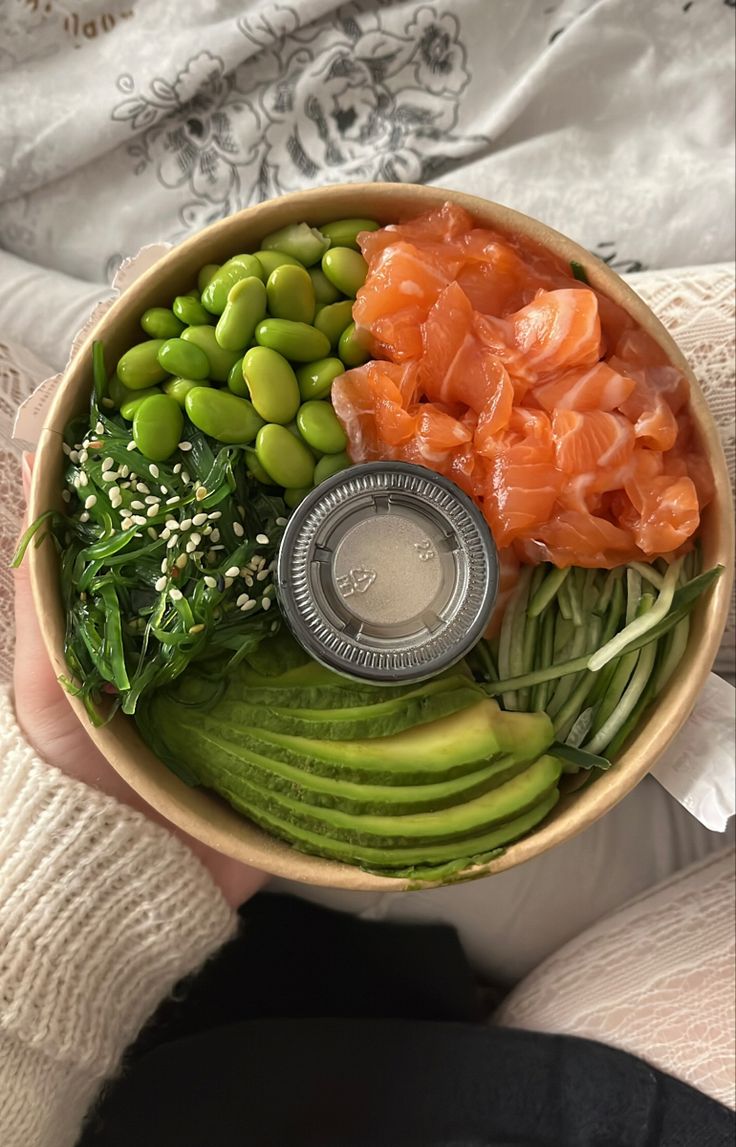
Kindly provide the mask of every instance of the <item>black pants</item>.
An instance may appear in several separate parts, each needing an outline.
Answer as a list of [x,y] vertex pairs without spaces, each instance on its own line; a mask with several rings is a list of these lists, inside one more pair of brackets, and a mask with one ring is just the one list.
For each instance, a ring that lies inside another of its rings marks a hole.
[[623,1147],[734,1147],[734,1120],[730,1112],[698,1092],[626,1054],[589,1041],[484,1027],[480,1022],[482,1001],[453,929],[446,927],[373,924],[282,897],[258,896],[245,908],[243,931],[188,987],[183,999],[166,1003],[131,1051],[124,1074],[107,1092],[81,1140],[84,1147],[347,1147]]

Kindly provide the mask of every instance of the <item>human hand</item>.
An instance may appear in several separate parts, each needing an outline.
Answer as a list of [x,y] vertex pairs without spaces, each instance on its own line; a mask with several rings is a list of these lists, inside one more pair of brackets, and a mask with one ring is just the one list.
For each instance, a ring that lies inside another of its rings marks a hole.
[[[15,573],[16,650],[14,668],[14,687],[16,716],[21,730],[38,755],[70,776],[86,783],[137,810],[177,835],[203,863],[231,906],[235,907],[245,901],[265,883],[267,875],[220,854],[176,827],[155,811],[120,777],[93,744],[71,707],[63,690],[55,676],[43,641],[34,606],[28,569],[24,563]],[[24,454],[22,467],[23,487],[27,500],[33,456]]]

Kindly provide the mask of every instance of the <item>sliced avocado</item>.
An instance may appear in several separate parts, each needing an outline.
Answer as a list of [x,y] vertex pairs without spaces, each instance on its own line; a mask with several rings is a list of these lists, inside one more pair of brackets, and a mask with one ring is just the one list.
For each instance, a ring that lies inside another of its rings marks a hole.
[[[377,874],[393,876],[396,869],[405,871],[408,866],[430,866],[453,862],[453,869],[487,861],[489,854],[526,834],[540,823],[554,807],[559,798],[558,788],[554,787],[533,806],[520,815],[489,830],[453,843],[435,843],[395,849],[352,844],[328,838],[261,810],[251,811],[233,799],[234,805],[267,831],[289,841],[302,851],[360,866]],[[431,868],[427,868],[425,878],[432,879]],[[412,872],[411,876],[416,879],[422,872]]]
[[420,785],[386,785],[362,783],[306,772],[298,767],[254,753],[242,745],[234,745],[224,739],[215,722],[205,723],[184,713],[183,720],[170,730],[167,740],[167,753],[202,782],[216,788],[225,783],[231,791],[238,791],[242,780],[309,805],[339,809],[354,814],[399,814],[437,810],[467,801],[503,783],[524,769],[529,762],[507,755],[496,759],[492,764],[480,760],[478,770],[458,778]]
[[311,806],[238,778],[237,792],[233,787],[227,774],[218,767],[212,778],[211,784],[231,801],[236,797],[246,812],[262,811],[314,833],[322,834],[333,841],[391,849],[417,845],[456,841],[459,847],[463,838],[477,835],[504,821],[512,819],[539,802],[548,791],[557,784],[561,771],[561,761],[546,754],[504,784],[462,804],[432,812],[395,815],[355,815],[340,809]]

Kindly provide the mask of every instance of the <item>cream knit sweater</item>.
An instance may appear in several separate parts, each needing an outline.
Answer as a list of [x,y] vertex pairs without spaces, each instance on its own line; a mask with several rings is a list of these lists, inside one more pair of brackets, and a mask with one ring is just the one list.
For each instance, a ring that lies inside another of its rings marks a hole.
[[160,1001],[180,978],[193,971],[234,933],[236,918],[203,866],[176,837],[135,811],[67,776],[37,757],[18,729],[9,695],[0,690],[0,1146],[5,1147],[71,1147],[78,1139],[83,1119],[105,1079],[117,1072],[123,1052]]

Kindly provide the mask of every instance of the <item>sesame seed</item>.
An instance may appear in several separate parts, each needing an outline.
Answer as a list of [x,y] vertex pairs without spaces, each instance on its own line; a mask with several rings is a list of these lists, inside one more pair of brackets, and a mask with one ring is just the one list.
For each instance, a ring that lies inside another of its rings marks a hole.
[[111,456],[106,456],[103,460],[101,464],[101,468],[103,472],[112,469],[114,466],[114,460]]
[[159,513],[161,508],[159,503],[156,503],[149,506],[147,512],[147,516],[150,518],[155,516]]
[[251,599],[245,603],[240,609],[244,612],[248,611],[256,607],[257,603],[256,601]]
[[208,489],[204,486],[198,486],[195,491],[195,498],[197,501],[201,501],[208,496]]
[[136,449],[136,445],[135,441],[132,440],[127,444],[126,449],[129,453],[130,452],[134,451]]
[[[143,494],[149,494],[150,490],[148,486],[142,481],[138,481],[136,485],[137,491]],[[131,478],[135,477],[131,474]]]
[[256,576],[256,580],[260,582],[264,580],[270,576],[270,571],[266,569],[262,569]]
[[102,473],[101,477],[103,482],[115,482],[119,475],[117,471],[108,471],[103,473]]
[[71,499],[71,494],[68,489],[64,489],[61,494],[62,498],[64,502],[69,503]]
[[108,492],[111,499],[120,495],[120,489],[116,484],[110,487]]
[[182,464],[180,463],[176,463],[173,468],[173,472],[174,474],[178,474],[181,472],[182,468]]
[[132,509],[137,510],[142,510],[146,508],[143,502],[139,500],[133,500],[130,504]]
[[222,516],[222,512],[218,511],[213,511],[208,514],[210,520],[219,520]]
[[154,587],[157,592],[161,592],[166,589],[168,582],[167,577],[161,576],[155,583]]
[[162,573],[166,573],[169,568],[169,562],[167,558],[163,558],[161,562],[160,567]]
[[234,565],[225,570],[225,576],[232,578],[239,576],[239,567]]
[[187,565],[187,559],[186,555],[182,554],[176,558],[175,564],[177,568],[182,569]]
[[231,576],[225,575],[224,582],[224,586],[226,589],[231,587],[234,579]]
[[280,516],[276,518],[275,524],[279,526],[284,526],[287,524],[287,520],[284,516]]
[[132,518],[126,518],[122,523],[122,528],[125,530],[133,528],[134,524]]
[[195,546],[199,545],[201,541],[201,536],[198,532],[194,532],[190,535],[190,539],[194,544]]
[[192,443],[186,440],[183,440],[178,443],[178,448],[183,452],[191,451],[192,447]]
[[253,578],[250,576],[246,575],[244,578],[246,586],[248,587],[252,587],[254,583]]
[[71,449],[69,452],[69,457],[71,462],[77,464],[79,461],[79,452],[75,449]]
[[105,428],[102,422],[98,420],[95,426],[95,431],[98,435],[104,433]]
[[180,529],[183,531],[189,530],[192,525],[192,521],[190,518],[186,518],[180,522]]
[[[130,489],[131,485],[132,484],[128,481],[122,481],[120,484],[121,489]],[[115,475],[116,478],[119,475]]]
[[154,479],[158,479],[160,473],[159,468],[155,463],[151,463],[148,468],[149,472]]
[[86,487],[88,484],[88,475],[83,471],[78,474],[78,485],[81,487]]
[[146,526],[146,517],[138,515],[134,515],[132,521],[138,526]]
[[160,533],[159,537],[163,540],[167,540],[171,535],[171,531],[165,527]]
[[115,496],[111,495],[110,500],[110,504],[113,509],[118,509],[122,504],[122,498],[119,493]]
[[242,518],[245,514],[245,509],[243,505],[239,504],[238,503],[237,509]]
[[236,600],[236,606],[240,607],[241,606],[251,599],[247,593],[241,593]]
[[175,531],[179,529],[179,523],[174,519],[168,519],[165,523],[166,528],[171,531]]
[[176,601],[182,600],[184,594],[179,590],[175,588],[169,589],[169,596],[171,600]]
[[190,539],[186,544],[186,554],[193,554],[196,548],[196,543]]
[[264,611],[270,609],[272,603],[270,598],[264,596],[261,600],[261,605]]
[[149,526],[147,530],[147,534],[154,541],[158,540],[158,536],[157,532],[153,526]]
[[191,480],[189,473],[185,470],[181,470],[181,480],[184,485],[189,485]]
[[190,635],[195,635],[199,633],[204,631],[205,627],[203,623],[199,623],[194,625],[190,627],[188,631]]
[[205,575],[203,580],[206,586],[213,589],[216,588],[217,583],[215,578],[209,575]]
[[166,505],[173,505],[179,502],[180,498],[177,496],[172,496],[166,500]]
[[144,499],[145,503],[151,505],[155,503],[159,503],[161,499],[154,495],[147,495]]
[[129,477],[130,472],[130,468],[125,464],[120,467],[120,475],[125,478]]
[[196,526],[200,526],[204,525],[207,521],[207,513],[197,513],[192,519],[193,524]]
[[256,536],[256,542],[260,545],[269,545],[269,539],[267,535],[261,533]]
[[210,527],[210,535],[212,542],[219,542],[221,537],[219,529],[215,527],[215,528]]
[[170,537],[167,542],[167,548],[170,549],[177,545],[178,538],[174,537]]
[[126,507],[121,510],[121,516],[125,518],[132,518],[132,511]]
[[96,495],[92,494],[86,498],[84,505],[86,510],[93,508],[97,501]]
[[245,532],[243,527],[239,522],[234,522],[232,527],[234,534],[238,537],[243,537]]
[[67,443],[63,443],[62,446],[62,450],[64,454],[68,457],[71,453],[71,448]]
[[79,463],[82,464],[86,463],[88,460],[88,453],[86,449],[84,449],[79,452]]
[[261,568],[265,565],[265,559],[259,555],[255,555],[252,560],[252,564],[253,568],[257,570]]

